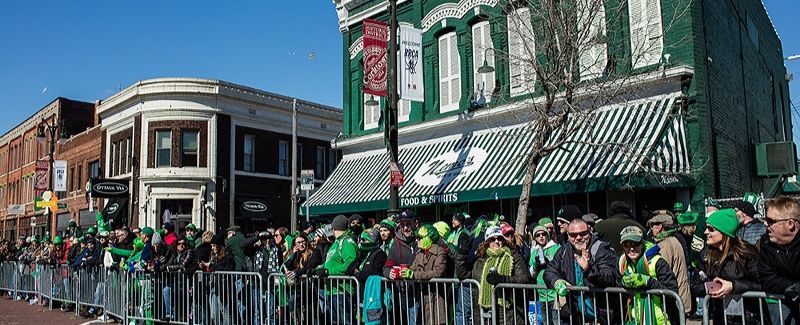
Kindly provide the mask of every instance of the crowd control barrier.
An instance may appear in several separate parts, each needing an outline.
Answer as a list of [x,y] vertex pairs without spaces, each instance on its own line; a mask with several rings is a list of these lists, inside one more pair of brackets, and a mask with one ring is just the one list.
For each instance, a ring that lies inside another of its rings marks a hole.
[[12,262],[2,262],[0,265],[0,290],[7,292],[11,297],[16,296],[16,277],[17,273],[16,268],[16,263]]
[[[753,291],[720,299],[713,299],[708,295],[705,296],[703,304],[704,315],[703,320],[704,325],[713,324],[718,324],[719,322],[714,323],[713,315],[721,314],[722,316],[715,317],[720,320],[725,324],[732,323],[746,325],[765,324],[788,324],[787,319],[790,313],[789,307],[783,301],[784,297],[780,295],[768,294],[764,292],[757,292]],[[716,304],[716,308],[709,309],[710,304]]]
[[340,276],[319,277],[315,276],[287,276],[283,274],[270,274],[266,282],[265,307],[268,312],[264,316],[264,323],[271,325],[296,324],[359,324],[362,296],[363,291],[362,287],[354,277]]
[[[478,298],[479,283],[474,280],[460,281],[456,279],[434,279],[427,281],[393,280],[382,278],[383,303],[385,308],[381,316],[385,324],[480,324],[480,319],[474,315],[478,312],[474,307],[474,302]],[[367,313],[368,317],[372,313]]]
[[193,324],[224,324],[237,325],[262,324],[262,319],[265,314],[263,292],[263,280],[260,274],[243,272],[221,272],[207,273],[197,272],[194,276],[192,291],[191,317]]
[[53,278],[54,268],[50,265],[41,265],[39,268],[39,275],[38,279],[39,283],[39,295],[43,302],[47,302],[49,307],[52,308],[52,302],[53,282]]
[[118,269],[106,269],[105,287],[105,299],[104,313],[109,316],[113,317],[122,321],[123,324],[127,324],[127,303],[129,283],[128,278],[129,273]]
[[36,271],[37,266],[35,264],[27,263],[20,263],[16,263],[18,272],[17,273],[17,279],[16,290],[17,294],[26,294],[31,295],[38,294],[38,289],[36,286],[36,277],[38,277],[38,273]]
[[597,289],[576,286],[568,287],[568,294],[564,297],[560,297],[544,286],[528,284],[499,284],[494,290],[492,297],[491,313],[487,313],[486,308],[481,307],[483,319],[491,318],[493,324],[588,324],[624,324],[632,322],[641,322],[641,319],[632,319],[633,315],[657,318],[659,314],[670,320],[672,324],[685,324],[685,312],[680,298],[676,292],[668,290],[648,290],[636,291],[623,288],[613,288]]
[[77,282],[78,284],[78,273],[73,271],[68,265],[55,265],[50,267],[52,271],[51,303],[50,304],[52,309],[52,302],[59,302],[63,305],[73,305],[77,303],[78,289]]
[[77,304],[80,309],[80,306],[102,308],[105,304],[105,298],[106,270],[101,266],[79,268],[76,272],[77,276]]

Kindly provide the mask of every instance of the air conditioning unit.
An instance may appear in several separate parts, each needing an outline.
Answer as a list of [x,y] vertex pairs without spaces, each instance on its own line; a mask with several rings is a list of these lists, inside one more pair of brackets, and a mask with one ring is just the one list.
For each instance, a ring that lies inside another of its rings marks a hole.
[[756,144],[755,150],[756,158],[757,175],[764,177],[783,176],[795,175],[797,172],[797,166],[796,149],[793,142],[774,142],[766,143]]

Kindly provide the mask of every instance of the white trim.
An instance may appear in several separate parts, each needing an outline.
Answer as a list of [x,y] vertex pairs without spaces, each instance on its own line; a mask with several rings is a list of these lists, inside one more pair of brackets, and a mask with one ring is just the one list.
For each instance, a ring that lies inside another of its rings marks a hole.
[[427,31],[438,22],[450,18],[460,19],[474,8],[483,5],[492,7],[496,6],[499,1],[497,0],[462,0],[457,3],[445,3],[439,5],[427,13],[423,18],[421,22],[422,30]]
[[[458,110],[460,105],[460,100],[462,96],[461,85],[461,59],[458,44],[458,34],[455,32],[450,32],[438,37],[437,41],[438,47],[439,67],[438,71],[439,101],[439,112],[444,113]],[[457,86],[457,92],[452,91],[454,82]],[[448,92],[442,92],[444,83]],[[453,60],[454,60],[458,62],[454,67]],[[443,68],[447,73],[443,74]],[[445,93],[447,98],[443,97]],[[444,62],[445,58],[448,61]]]

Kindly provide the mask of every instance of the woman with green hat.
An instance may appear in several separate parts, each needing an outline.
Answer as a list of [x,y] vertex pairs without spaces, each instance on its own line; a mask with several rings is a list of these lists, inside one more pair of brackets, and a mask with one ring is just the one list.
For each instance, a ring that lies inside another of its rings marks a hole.
[[[431,225],[423,225],[416,232],[416,240],[419,250],[416,255],[411,266],[400,270],[400,277],[404,279],[415,280],[429,280],[435,278],[440,278],[447,274],[448,258],[447,248],[440,245],[439,242],[440,236],[437,230]],[[426,307],[421,309],[423,324],[444,324],[447,319],[447,305],[442,294],[444,293],[431,290],[422,290],[421,305]]]
[[[731,209],[723,209],[713,213],[707,218],[705,231],[706,239],[706,250],[701,253],[699,267],[701,276],[694,277],[692,285],[692,292],[700,296],[708,295],[711,299],[707,313],[712,316],[714,324],[722,324],[727,313],[727,324],[736,324],[742,321],[741,315],[744,311],[746,323],[757,324],[759,317],[759,303],[755,301],[751,302],[746,299],[732,297],[748,291],[760,291],[761,287],[759,282],[757,265],[758,255],[756,248],[736,236],[739,225],[735,210]],[[765,309],[763,315],[769,314]]]

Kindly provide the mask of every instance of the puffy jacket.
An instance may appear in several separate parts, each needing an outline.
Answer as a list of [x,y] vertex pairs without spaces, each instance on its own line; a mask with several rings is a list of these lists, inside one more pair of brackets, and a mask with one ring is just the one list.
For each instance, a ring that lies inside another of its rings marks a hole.
[[685,310],[687,311],[691,310],[692,304],[692,300],[689,285],[687,260],[685,256],[683,247],[678,239],[676,238],[677,234],[675,235],[664,236],[657,239],[656,240],[660,249],[660,254],[670,267],[677,281],[676,291],[681,298]]
[[166,263],[166,265],[161,269],[163,270],[172,272],[177,271],[183,272],[190,275],[194,273],[197,269],[198,265],[194,255],[194,250],[187,248],[183,253],[176,251]]
[[381,276],[383,267],[386,260],[386,254],[379,248],[369,252],[360,252],[357,258],[351,264],[348,270],[348,274],[356,277],[360,284],[365,284],[370,276]]
[[[794,284],[800,283],[800,234],[796,235],[795,239],[787,246],[782,247],[770,242],[768,234],[765,234],[759,241],[760,252],[758,266],[759,279],[763,290],[769,293],[784,294],[787,287]],[[793,315],[800,315],[800,306],[796,303],[789,305]]]

